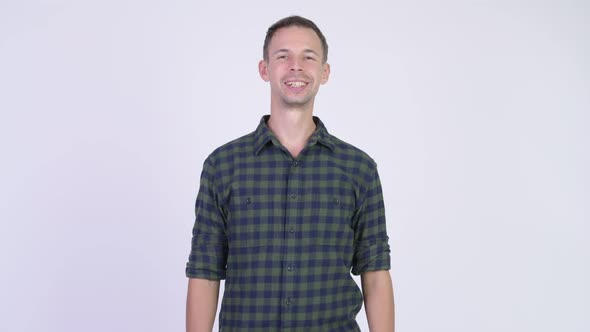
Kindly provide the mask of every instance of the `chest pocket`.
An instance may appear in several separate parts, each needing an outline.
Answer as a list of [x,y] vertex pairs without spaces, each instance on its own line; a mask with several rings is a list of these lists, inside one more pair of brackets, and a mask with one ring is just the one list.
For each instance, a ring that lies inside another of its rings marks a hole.
[[354,191],[348,187],[346,183],[338,182],[340,183],[330,183],[321,187],[311,188],[305,202],[301,220],[303,229],[308,229],[312,238],[321,243],[338,246],[352,243],[353,239],[353,217],[356,206],[356,201]]
[[228,209],[227,230],[230,249],[235,249],[277,245],[280,241],[283,228],[282,226],[283,214],[281,207],[280,195],[274,194],[272,190],[262,190],[259,188],[248,188],[246,189],[238,189],[233,192],[228,202]]

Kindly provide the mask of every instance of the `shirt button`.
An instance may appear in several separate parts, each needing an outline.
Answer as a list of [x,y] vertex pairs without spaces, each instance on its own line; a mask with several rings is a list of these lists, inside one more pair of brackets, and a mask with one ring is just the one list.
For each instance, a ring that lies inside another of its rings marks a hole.
[[287,271],[292,272],[294,269],[295,268],[291,265],[290,264],[287,268]]
[[290,196],[292,199],[296,199],[297,197],[297,193],[296,192],[292,192],[290,195]]
[[292,166],[294,167],[298,167],[299,166],[299,162],[295,160],[295,161],[292,162]]
[[294,233],[295,231],[295,227],[293,226],[289,226],[288,231],[290,233]]
[[291,298],[290,297],[286,299],[285,304],[287,305],[291,305],[293,302]]

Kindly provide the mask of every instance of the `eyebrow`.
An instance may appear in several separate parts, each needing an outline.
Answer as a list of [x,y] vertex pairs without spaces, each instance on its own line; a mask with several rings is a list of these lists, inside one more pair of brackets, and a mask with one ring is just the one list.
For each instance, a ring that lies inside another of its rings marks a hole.
[[[303,53],[312,53],[319,57],[319,54],[315,51],[312,49],[304,49]],[[288,53],[291,50],[287,49],[280,49],[272,53],[273,56],[277,54],[277,53],[286,52]]]

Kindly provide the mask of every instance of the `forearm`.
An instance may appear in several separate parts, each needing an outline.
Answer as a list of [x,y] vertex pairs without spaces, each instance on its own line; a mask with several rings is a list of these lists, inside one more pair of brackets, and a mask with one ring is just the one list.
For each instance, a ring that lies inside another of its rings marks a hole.
[[364,296],[364,301],[370,332],[394,332],[394,309],[393,288],[389,271],[370,271],[362,274],[362,285]]
[[220,280],[213,280],[189,278],[186,311],[186,332],[210,332],[212,331],[217,309],[217,306],[219,291]]

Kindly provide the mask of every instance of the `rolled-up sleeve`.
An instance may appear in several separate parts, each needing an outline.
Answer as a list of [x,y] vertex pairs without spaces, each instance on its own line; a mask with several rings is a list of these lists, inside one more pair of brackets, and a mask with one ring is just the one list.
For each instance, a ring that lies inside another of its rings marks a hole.
[[220,189],[216,184],[215,164],[211,156],[205,161],[200,180],[200,187],[197,196],[195,207],[195,222],[192,234],[191,250],[185,272],[186,276],[190,278],[198,278],[214,280],[225,279],[228,245],[225,227],[225,219],[224,210],[219,195]]
[[386,227],[385,211],[381,185],[378,173],[376,168],[366,176],[367,186],[360,205],[355,214],[354,226],[355,236],[355,242],[352,269],[352,274],[359,275],[364,272],[390,269],[390,249]]

